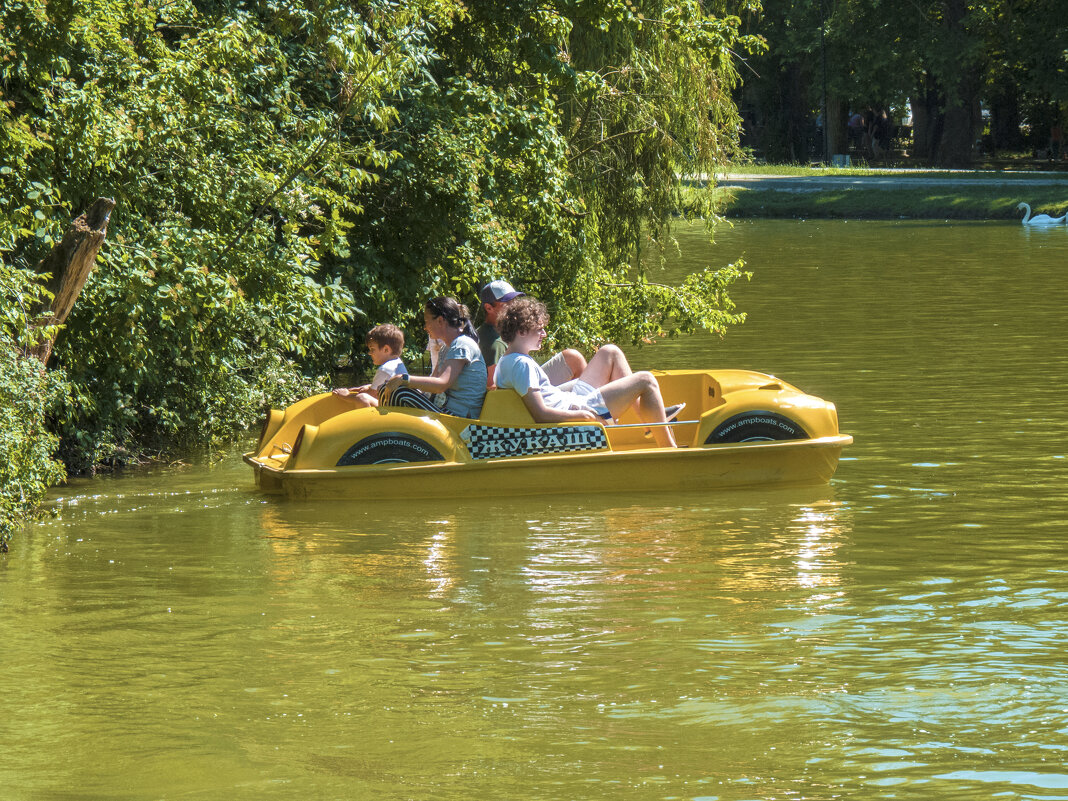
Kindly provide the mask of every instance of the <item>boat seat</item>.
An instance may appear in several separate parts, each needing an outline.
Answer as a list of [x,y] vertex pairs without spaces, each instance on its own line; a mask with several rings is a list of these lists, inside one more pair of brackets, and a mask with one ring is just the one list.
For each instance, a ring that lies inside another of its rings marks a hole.
[[487,392],[479,418],[480,422],[510,425],[531,425],[535,423],[520,395],[513,389],[494,389]]

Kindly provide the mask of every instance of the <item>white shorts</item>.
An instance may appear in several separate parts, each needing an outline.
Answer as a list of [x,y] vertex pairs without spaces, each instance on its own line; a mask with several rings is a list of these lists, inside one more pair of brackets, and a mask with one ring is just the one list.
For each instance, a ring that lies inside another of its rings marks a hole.
[[544,372],[552,385],[558,386],[570,380],[575,376],[565,360],[562,352],[558,352],[540,366]]
[[605,420],[610,420],[612,416],[599,390],[591,385],[579,379],[574,379],[561,386],[571,397],[571,409],[586,408],[593,411]]

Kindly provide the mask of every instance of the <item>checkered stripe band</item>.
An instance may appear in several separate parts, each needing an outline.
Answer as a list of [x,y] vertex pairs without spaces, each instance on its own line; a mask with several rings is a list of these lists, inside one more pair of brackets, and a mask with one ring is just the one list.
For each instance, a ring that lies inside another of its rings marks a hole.
[[548,428],[527,428],[490,426],[471,424],[460,433],[473,459],[477,460],[554,453],[607,449],[608,445],[604,429],[599,426],[555,426]]

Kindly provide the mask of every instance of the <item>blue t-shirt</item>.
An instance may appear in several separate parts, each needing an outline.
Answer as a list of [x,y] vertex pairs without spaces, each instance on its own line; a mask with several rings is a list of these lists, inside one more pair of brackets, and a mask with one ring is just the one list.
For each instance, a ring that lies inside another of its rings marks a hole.
[[471,418],[478,418],[487,390],[487,368],[477,343],[468,335],[460,335],[441,353],[438,363],[439,370],[450,360],[460,360],[466,362],[458,378],[451,388],[445,392],[445,410],[451,414]]

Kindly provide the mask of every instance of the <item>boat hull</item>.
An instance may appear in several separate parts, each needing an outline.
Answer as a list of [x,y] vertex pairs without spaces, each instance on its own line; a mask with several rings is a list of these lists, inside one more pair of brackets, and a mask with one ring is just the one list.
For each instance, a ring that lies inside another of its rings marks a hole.
[[812,440],[721,445],[698,449],[633,451],[528,457],[469,464],[439,462],[358,467],[343,473],[337,470],[284,470],[257,462],[251,453],[244,458],[253,467],[260,490],[297,499],[381,499],[483,497],[600,492],[711,490],[760,486],[785,486],[827,483],[835,472],[843,448],[853,442],[848,434]]

